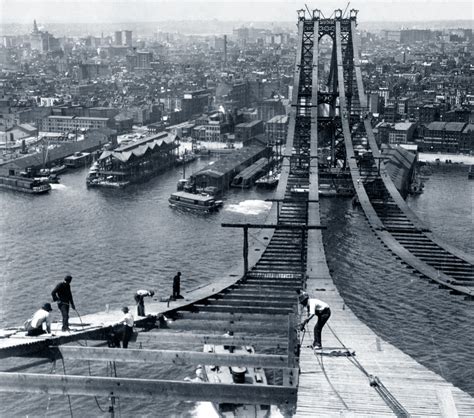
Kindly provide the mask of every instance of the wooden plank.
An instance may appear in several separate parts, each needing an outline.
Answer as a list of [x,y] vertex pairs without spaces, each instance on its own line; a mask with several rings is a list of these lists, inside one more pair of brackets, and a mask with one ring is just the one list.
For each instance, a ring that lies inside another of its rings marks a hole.
[[25,374],[0,372],[0,391],[11,393],[15,392],[57,395],[110,396],[112,392],[114,396],[140,398],[169,398],[174,400],[197,401],[205,401],[225,403],[270,404],[286,404],[294,400],[296,396],[296,389],[291,387],[242,384],[221,384],[163,380],[118,378],[87,376],[77,376],[71,375],[67,376],[44,374]]
[[451,390],[448,388],[438,388],[436,391],[436,395],[438,402],[440,413],[443,418],[458,418],[458,414],[455,402],[454,401]]
[[185,319],[166,323],[166,328],[172,329],[191,330],[210,330],[219,332],[223,334],[228,331],[238,332],[273,333],[286,333],[286,327],[281,327],[277,320],[273,323],[260,323],[256,322],[252,323],[246,322],[221,321],[215,320],[204,321]]
[[220,345],[243,345],[271,347],[279,349],[286,349],[287,345],[287,338],[256,336],[241,335],[225,336],[221,334],[217,335],[205,334],[187,333],[167,332],[162,330],[154,332],[144,332],[138,333],[136,341],[143,344],[194,343]]
[[50,347],[53,353],[61,354],[64,359],[77,360],[111,361],[131,363],[157,363],[170,362],[178,365],[191,364],[196,365],[200,364],[215,365],[253,367],[274,368],[278,369],[287,367],[288,360],[287,356],[283,355],[251,354],[246,355],[240,354],[221,354],[172,350],[156,350],[104,348],[70,346]]

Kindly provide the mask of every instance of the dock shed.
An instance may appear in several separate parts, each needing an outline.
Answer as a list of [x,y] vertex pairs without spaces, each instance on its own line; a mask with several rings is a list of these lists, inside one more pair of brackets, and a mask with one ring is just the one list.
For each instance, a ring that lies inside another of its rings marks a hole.
[[216,187],[219,192],[223,192],[229,189],[232,179],[241,171],[252,164],[259,159],[263,157],[268,157],[270,150],[269,148],[260,146],[244,147],[222,157],[217,161],[208,165],[198,172],[191,176],[191,180],[197,188]]

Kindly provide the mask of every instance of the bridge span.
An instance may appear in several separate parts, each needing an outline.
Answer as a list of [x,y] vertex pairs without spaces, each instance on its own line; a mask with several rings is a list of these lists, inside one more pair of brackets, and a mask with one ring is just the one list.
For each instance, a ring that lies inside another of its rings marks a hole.
[[[381,339],[357,319],[340,297],[330,275],[325,256],[320,222],[318,148],[323,130],[332,129],[333,156],[342,155],[342,165],[349,168],[358,199],[376,236],[401,260],[422,275],[457,294],[473,296],[473,258],[441,242],[411,211],[396,190],[387,173],[371,129],[360,69],[355,9],[347,16],[337,9],[334,19],[324,19],[316,9],[310,16],[299,10],[298,42],[291,113],[281,177],[266,224],[223,224],[243,232],[244,271],[233,272],[211,284],[190,292],[184,301],[148,304],[150,316],[136,321],[138,345],[126,350],[103,346],[120,317],[119,312],[88,314],[74,332],[50,337],[27,338],[17,332],[0,341],[0,359],[16,359],[16,363],[0,371],[0,391],[73,395],[153,398],[164,397],[183,400],[278,405],[285,416],[454,416],[472,416],[474,401],[471,397]],[[271,374],[270,385],[211,383],[137,377],[24,373],[28,368],[58,360],[66,362],[111,361],[118,363],[168,363],[178,367],[201,364],[222,366],[260,367]],[[301,319],[296,292],[300,287],[330,303],[333,314],[324,332],[325,350],[316,354],[308,345],[311,340],[297,327]],[[323,92],[318,72],[319,40],[328,35],[333,44],[331,71]],[[227,345],[252,345],[257,354],[203,353],[205,343]],[[354,141],[367,136],[371,152],[362,159],[354,153]],[[330,121],[319,122],[318,106],[320,94],[330,106]],[[81,340],[89,341],[88,346],[73,345]]]

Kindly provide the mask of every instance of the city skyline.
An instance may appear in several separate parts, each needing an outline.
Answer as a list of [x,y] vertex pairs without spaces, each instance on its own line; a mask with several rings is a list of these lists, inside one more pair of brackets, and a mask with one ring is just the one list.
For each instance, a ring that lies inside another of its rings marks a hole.
[[226,21],[230,20],[279,22],[292,21],[298,10],[307,6],[309,10],[320,9],[327,18],[336,9],[359,9],[359,20],[368,22],[385,21],[414,21],[457,20],[472,17],[472,5],[470,1],[460,0],[450,2],[443,0],[434,1],[416,0],[412,1],[404,0],[393,1],[381,0],[343,2],[337,1],[329,1],[308,3],[293,0],[279,1],[261,0],[257,2],[226,0],[218,2],[195,0],[190,1],[144,0],[125,1],[103,0],[65,0],[61,1],[51,0],[19,0],[0,0],[0,23],[26,23],[36,19],[45,23],[80,23],[101,23],[179,21],[213,20],[214,19]]

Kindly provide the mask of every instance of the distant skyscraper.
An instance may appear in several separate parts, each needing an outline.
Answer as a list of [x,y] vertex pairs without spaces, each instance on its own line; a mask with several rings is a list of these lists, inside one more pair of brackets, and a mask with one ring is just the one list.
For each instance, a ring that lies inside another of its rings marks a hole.
[[132,31],[128,30],[124,30],[126,31],[123,31],[125,36],[125,45],[131,47],[132,45]]
[[114,44],[120,46],[121,46],[123,42],[122,41],[122,32],[120,31],[116,31],[114,35]]

